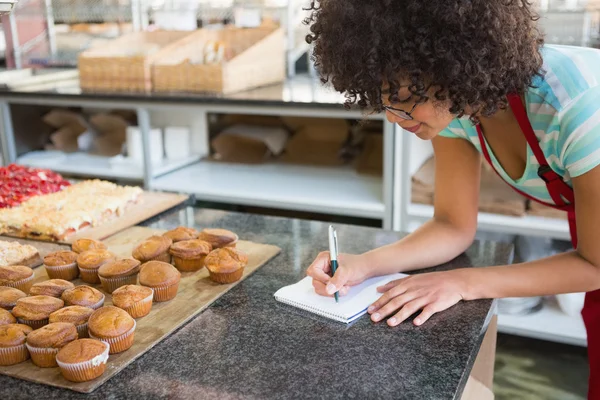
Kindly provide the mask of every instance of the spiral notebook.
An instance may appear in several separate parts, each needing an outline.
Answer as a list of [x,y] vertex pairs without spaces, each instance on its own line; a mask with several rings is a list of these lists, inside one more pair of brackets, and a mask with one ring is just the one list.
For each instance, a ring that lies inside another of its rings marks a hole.
[[280,302],[299,308],[330,319],[345,323],[350,323],[365,314],[368,307],[378,299],[382,294],[377,291],[377,287],[381,286],[393,280],[401,279],[409,275],[399,273],[369,279],[358,285],[350,288],[347,295],[339,297],[339,303],[336,303],[333,297],[327,297],[316,294],[312,285],[312,277],[306,277],[297,283],[279,289],[274,295],[275,299]]

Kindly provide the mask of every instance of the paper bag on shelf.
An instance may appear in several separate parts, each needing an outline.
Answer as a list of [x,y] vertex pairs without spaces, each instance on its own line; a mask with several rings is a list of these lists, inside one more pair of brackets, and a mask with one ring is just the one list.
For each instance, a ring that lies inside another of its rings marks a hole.
[[211,141],[211,145],[214,151],[213,159],[219,161],[254,164],[263,162],[272,156],[277,156],[282,152],[288,139],[289,135],[288,131],[280,127],[273,127],[237,124],[227,128]]
[[43,120],[44,122],[54,128],[58,129],[67,126],[81,126],[85,131],[86,125],[83,115],[79,113],[73,111],[61,109],[55,109],[44,115]]
[[482,167],[481,176],[479,207],[479,211],[514,216],[525,216],[526,207],[526,199],[507,185],[494,171]]
[[336,166],[343,165],[344,161],[340,156],[340,150],[346,141],[348,136],[348,128],[347,124],[334,126],[322,125],[311,125],[301,129],[295,133],[289,141],[283,154],[281,160],[288,163],[297,164],[327,166]]
[[79,136],[86,131],[85,127],[76,124],[74,125],[67,125],[60,128],[50,135],[50,140],[52,144],[52,149],[58,150],[69,153],[71,152],[75,152],[79,150],[78,141]]
[[383,176],[383,134],[372,133],[366,135],[364,139],[362,152],[359,155],[356,161],[356,169],[358,173],[363,174],[379,176]]

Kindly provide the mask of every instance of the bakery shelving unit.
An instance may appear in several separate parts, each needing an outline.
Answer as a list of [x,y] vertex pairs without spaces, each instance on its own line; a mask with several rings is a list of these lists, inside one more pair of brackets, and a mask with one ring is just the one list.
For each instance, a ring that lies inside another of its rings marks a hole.
[[[48,168],[70,175],[136,180],[149,189],[194,194],[197,200],[214,201],[228,204],[253,206],[365,218],[380,220],[383,227],[392,229],[392,207],[394,126],[384,121],[384,177],[359,174],[349,166],[323,167],[270,163],[249,166],[201,160],[208,152],[208,130],[207,119],[210,114],[235,114],[319,118],[360,119],[364,116],[358,111],[346,111],[341,105],[343,98],[337,94],[321,90],[319,83],[306,76],[298,76],[284,86],[283,94],[287,101],[279,100],[279,104],[247,101],[220,101],[214,99],[191,101],[184,95],[170,101],[168,95],[159,100],[145,101],[138,96],[121,95],[117,99],[106,96],[81,95],[75,94],[57,97],[40,95],[17,96],[0,92],[0,109],[5,117],[3,127],[4,157],[6,161]],[[114,169],[109,166],[109,159],[80,153],[65,156],[71,162],[57,162],[49,152],[42,152],[17,156],[10,110],[11,104],[20,104],[111,109],[135,110],[143,140],[144,160],[150,160],[150,146],[148,137],[151,127],[163,126],[171,121],[192,127],[193,157],[163,166],[157,166],[145,161],[142,170]],[[317,91],[321,104],[313,103]],[[383,115],[371,117],[381,120]]]

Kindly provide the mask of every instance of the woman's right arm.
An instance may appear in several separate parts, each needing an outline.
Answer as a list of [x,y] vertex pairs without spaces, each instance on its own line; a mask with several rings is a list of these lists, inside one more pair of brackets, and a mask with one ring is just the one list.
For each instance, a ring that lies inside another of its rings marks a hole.
[[435,171],[435,184],[434,217],[412,233],[397,242],[357,255],[340,254],[339,261],[340,267],[332,279],[329,275],[329,253],[320,253],[306,273],[313,278],[313,285],[318,294],[329,295],[325,284],[333,284],[343,295],[349,286],[357,284],[370,277],[430,267],[444,263],[454,258],[466,250],[472,242],[476,233],[481,163],[481,156],[468,140],[438,136],[432,140],[436,164]]

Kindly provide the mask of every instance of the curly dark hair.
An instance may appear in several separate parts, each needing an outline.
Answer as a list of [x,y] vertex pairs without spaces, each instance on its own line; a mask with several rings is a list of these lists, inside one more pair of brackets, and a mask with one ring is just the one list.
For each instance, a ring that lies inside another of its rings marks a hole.
[[382,86],[388,81],[391,102],[404,101],[397,96],[401,81],[407,84],[412,98],[419,103],[429,100],[428,92],[432,87],[436,104],[449,104],[449,112],[462,116],[468,106],[471,115],[478,113],[488,117],[507,105],[506,94],[513,92],[521,94],[531,86],[536,75],[541,75],[542,59],[540,50],[545,40],[535,24],[539,17],[529,0],[311,0],[311,14],[304,22],[311,26],[306,41],[314,44],[312,59],[324,83],[330,82],[335,90],[346,94],[346,107],[356,104],[363,109],[370,107],[377,112],[382,111]]

